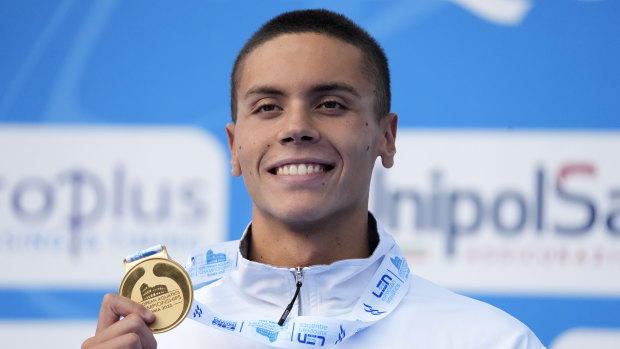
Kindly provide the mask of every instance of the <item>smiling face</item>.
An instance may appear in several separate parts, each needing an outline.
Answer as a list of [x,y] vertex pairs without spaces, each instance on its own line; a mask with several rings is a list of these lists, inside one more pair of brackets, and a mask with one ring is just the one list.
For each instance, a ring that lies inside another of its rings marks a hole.
[[281,35],[259,46],[247,56],[241,67],[237,93],[237,122],[227,125],[234,176],[243,175],[246,186],[253,201],[253,221],[260,220],[292,225],[327,222],[331,219],[343,219],[349,215],[366,215],[371,174],[377,156],[381,156],[385,167],[392,166],[397,117],[392,113],[379,118],[374,113],[374,86],[363,69],[361,52],[358,48],[337,39],[314,33]]

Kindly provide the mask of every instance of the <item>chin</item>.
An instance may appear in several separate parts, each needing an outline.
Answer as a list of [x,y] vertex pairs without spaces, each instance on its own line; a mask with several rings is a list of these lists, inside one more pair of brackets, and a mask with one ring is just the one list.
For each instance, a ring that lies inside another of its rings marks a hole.
[[328,216],[327,212],[330,212],[324,208],[325,206],[317,208],[318,207],[288,207],[280,214],[275,215],[277,219],[281,221],[291,225],[312,223],[323,220]]

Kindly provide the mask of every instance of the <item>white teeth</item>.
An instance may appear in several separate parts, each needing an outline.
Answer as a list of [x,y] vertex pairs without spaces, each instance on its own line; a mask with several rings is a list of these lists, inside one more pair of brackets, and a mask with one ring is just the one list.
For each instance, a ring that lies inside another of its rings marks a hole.
[[285,165],[277,168],[276,173],[278,175],[302,175],[311,174],[317,172],[324,172],[325,170],[323,166],[316,164],[315,165],[309,164],[293,164],[289,165]]

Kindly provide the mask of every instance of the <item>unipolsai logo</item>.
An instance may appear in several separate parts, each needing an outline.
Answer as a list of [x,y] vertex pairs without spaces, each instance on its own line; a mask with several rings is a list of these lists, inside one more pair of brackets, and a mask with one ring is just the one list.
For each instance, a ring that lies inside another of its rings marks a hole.
[[[75,282],[80,282],[79,264],[100,265],[110,259],[116,264],[122,256],[155,244],[164,243],[174,256],[181,257],[198,243],[221,241],[226,237],[227,198],[226,185],[227,179],[225,154],[220,145],[206,133],[194,129],[94,128],[27,127],[0,128],[0,158],[5,166],[0,174],[0,248],[4,257],[13,255],[40,261],[36,267],[37,273],[56,282],[69,277],[56,275],[68,267],[76,271],[71,279]],[[21,279],[18,274],[8,273],[5,279]],[[107,278],[103,271],[97,278],[101,281]]]
[[[394,169],[376,171],[373,177],[371,206],[378,217],[395,236],[410,261],[414,262],[418,273],[426,273],[439,283],[445,277],[446,283],[458,287],[481,286],[486,282],[489,287],[506,287],[510,284],[523,289],[536,288],[552,289],[569,285],[571,289],[594,293],[597,288],[620,290],[620,282],[611,276],[620,264],[620,169],[611,149],[620,146],[617,135],[610,133],[593,134],[583,133],[513,133],[509,135],[498,132],[405,132],[400,133],[399,150],[410,149],[407,159],[397,158]],[[510,267],[513,275],[524,275],[520,278],[510,279],[503,277]],[[576,282],[575,275],[582,275],[593,283]]]
[[[409,190],[383,191],[386,206],[382,206],[377,211],[383,213],[388,226],[397,228],[400,220],[398,206],[409,200],[415,201],[414,214],[410,215],[417,231],[440,230],[445,236],[445,254],[450,257],[456,255],[460,238],[467,238],[480,233],[485,226],[490,226],[498,236],[507,238],[522,234],[553,234],[559,237],[578,237],[590,234],[597,230],[604,231],[609,237],[620,237],[620,186],[606,189],[603,200],[609,202],[600,202],[595,196],[585,191],[571,189],[571,182],[582,176],[581,181],[595,181],[597,169],[595,164],[587,162],[568,162],[551,171],[540,165],[532,170],[533,186],[526,191],[521,188],[509,187],[499,189],[490,197],[486,197],[473,187],[447,188],[449,184],[444,183],[445,171],[438,169],[432,169],[427,192]],[[580,218],[575,218],[568,215],[552,215],[563,208],[549,207],[553,204],[564,207]],[[459,213],[464,210],[468,206],[470,215],[464,218]],[[380,186],[384,183],[381,172],[375,184]]]

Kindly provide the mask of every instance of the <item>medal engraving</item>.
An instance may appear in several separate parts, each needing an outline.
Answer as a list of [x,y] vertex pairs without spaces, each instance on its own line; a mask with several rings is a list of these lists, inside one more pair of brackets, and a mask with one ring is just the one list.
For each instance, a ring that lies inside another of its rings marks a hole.
[[167,331],[175,327],[186,317],[192,304],[193,291],[190,279],[185,269],[175,262],[167,258],[164,246],[163,252],[155,255],[134,261],[125,265],[129,270],[122,281],[119,290],[119,294],[141,304],[155,314],[156,320],[148,326],[154,334]]

